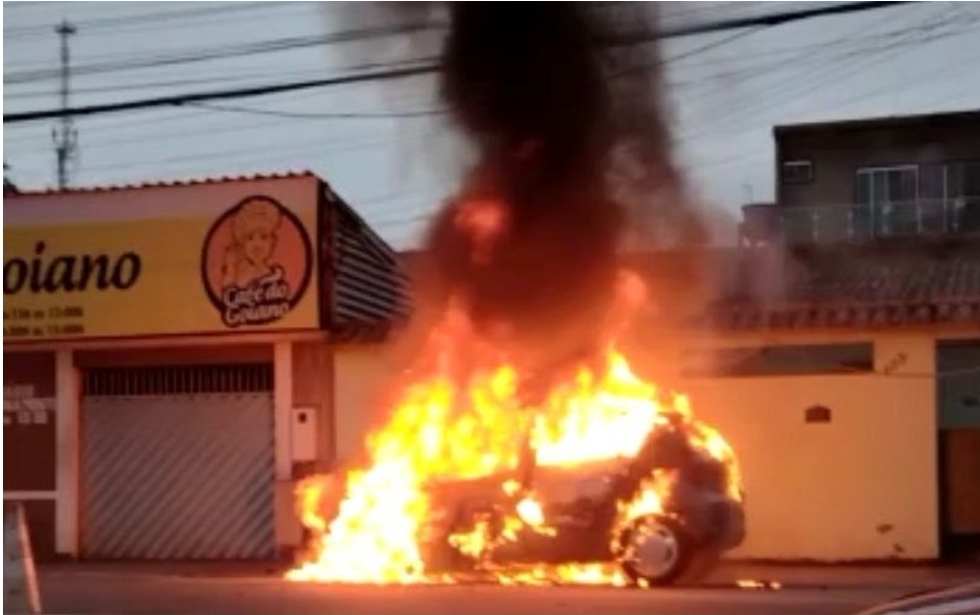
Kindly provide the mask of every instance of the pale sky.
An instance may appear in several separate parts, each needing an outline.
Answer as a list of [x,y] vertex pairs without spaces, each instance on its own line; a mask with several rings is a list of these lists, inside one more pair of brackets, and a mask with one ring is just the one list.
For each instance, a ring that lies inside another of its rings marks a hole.
[[[687,37],[664,42],[671,121],[677,156],[691,186],[714,206],[734,213],[746,201],[773,198],[773,124],[980,108],[980,6],[973,3],[928,2],[878,9],[867,13],[818,18],[774,28]],[[287,117],[202,108],[164,108],[77,119],[80,153],[71,184],[83,186],[309,169],[323,177],[397,248],[412,246],[425,218],[451,190],[461,166],[451,133],[439,116],[389,117],[436,109],[432,76],[391,83],[350,85],[219,103],[253,110],[285,112]],[[257,43],[329,34],[374,22],[339,19],[338,11],[350,8],[329,3],[240,2],[3,2],[4,113],[55,108],[58,80],[46,71],[58,67],[58,40],[52,28],[64,18],[74,22],[79,32],[71,40],[72,65],[83,72],[72,79],[72,104],[81,105],[317,78],[340,74],[362,64],[401,62],[426,51],[397,36],[365,42],[329,44],[196,62],[146,67],[168,57],[225,52]],[[4,160],[11,165],[11,177],[23,188],[43,188],[56,184],[50,121],[4,126]],[[797,10],[814,3],[760,2],[671,2],[662,8],[670,26],[776,11]],[[322,114],[358,114],[362,117],[326,117]]]

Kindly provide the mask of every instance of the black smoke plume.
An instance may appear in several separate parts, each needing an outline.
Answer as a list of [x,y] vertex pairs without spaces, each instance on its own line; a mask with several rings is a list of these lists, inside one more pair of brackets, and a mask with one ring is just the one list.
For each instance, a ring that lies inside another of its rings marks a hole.
[[[426,249],[444,297],[462,302],[479,333],[495,337],[539,369],[599,350],[617,294],[619,252],[629,227],[642,222],[623,193],[671,226],[683,219],[685,235],[697,230],[696,220],[654,208],[665,194],[676,194],[679,180],[671,162],[667,128],[657,91],[659,68],[651,28],[635,8],[625,15],[614,8],[588,3],[494,3],[468,2],[449,5],[450,29],[443,48],[440,91],[455,123],[476,148],[477,161],[454,199],[437,215],[427,236]],[[615,173],[624,162],[633,167],[634,173]]]

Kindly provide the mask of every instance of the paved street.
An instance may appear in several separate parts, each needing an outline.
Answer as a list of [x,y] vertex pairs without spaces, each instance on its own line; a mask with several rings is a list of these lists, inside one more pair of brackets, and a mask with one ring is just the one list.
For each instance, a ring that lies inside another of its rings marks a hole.
[[[379,588],[289,583],[266,571],[218,571],[200,567],[180,570],[140,566],[63,565],[44,569],[41,575],[43,608],[45,613],[160,613],[177,614],[366,613],[561,614],[629,613],[713,614],[810,613],[817,614],[852,613],[877,602],[915,591],[980,578],[976,569],[781,568],[761,567],[723,569],[704,587],[659,590],[643,590],[588,587],[504,587],[484,585]],[[784,587],[778,591],[733,589],[725,584],[733,577],[782,581]]]

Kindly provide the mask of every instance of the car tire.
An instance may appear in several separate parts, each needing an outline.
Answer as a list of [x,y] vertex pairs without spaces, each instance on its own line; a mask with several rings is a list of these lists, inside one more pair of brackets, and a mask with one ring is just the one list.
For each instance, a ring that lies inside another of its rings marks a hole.
[[647,515],[634,520],[623,532],[620,538],[620,565],[627,576],[635,585],[660,587],[674,584],[685,574],[692,560],[693,550],[692,541],[682,524],[673,518],[656,515]]

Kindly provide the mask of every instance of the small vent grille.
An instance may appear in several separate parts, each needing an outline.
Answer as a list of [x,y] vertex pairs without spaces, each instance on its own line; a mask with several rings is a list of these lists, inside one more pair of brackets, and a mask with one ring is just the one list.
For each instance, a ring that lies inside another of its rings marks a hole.
[[155,366],[123,368],[96,368],[85,372],[83,391],[84,396],[145,396],[183,394],[264,392],[273,391],[273,370],[271,364],[233,364],[222,365]]

